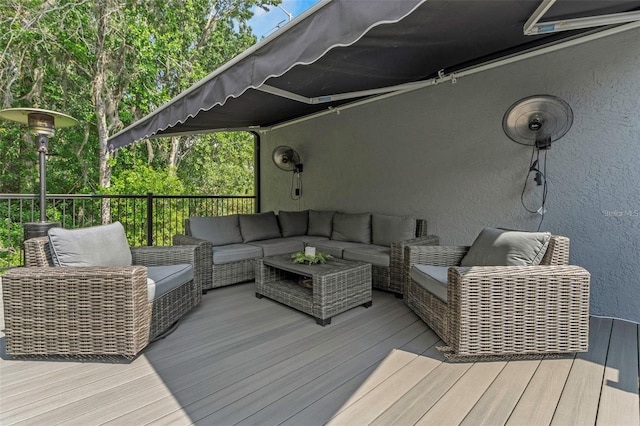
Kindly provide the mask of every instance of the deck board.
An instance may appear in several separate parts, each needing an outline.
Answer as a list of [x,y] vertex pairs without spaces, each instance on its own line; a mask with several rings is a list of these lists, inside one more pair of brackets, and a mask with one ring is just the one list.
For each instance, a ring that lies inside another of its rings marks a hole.
[[319,327],[313,318],[271,300],[255,298],[253,282],[209,291],[199,306],[186,316],[173,334],[148,346],[133,362],[103,362],[12,359],[4,353],[3,317],[0,322],[0,423],[4,425],[20,424],[111,425],[151,424],[155,425],[226,424],[260,425],[385,424],[453,425],[464,424],[640,424],[638,369],[640,362],[640,329],[636,323],[591,317],[589,352],[570,357],[540,360],[449,363],[436,348],[443,342],[398,299],[387,293],[374,291],[374,304],[368,309],[357,307],[334,317],[331,325]]
[[638,345],[637,338],[637,328],[631,323],[616,321],[613,325],[605,369],[602,392],[598,411],[597,420],[597,425],[623,425],[636,426],[640,424],[638,413],[640,409],[639,404],[638,381],[638,368],[637,355],[634,349]]
[[566,390],[561,395],[552,421],[554,425],[579,424],[595,424],[598,411],[598,406],[601,393],[604,371],[613,321],[609,319],[600,319],[590,318],[589,351],[577,354],[565,386]]

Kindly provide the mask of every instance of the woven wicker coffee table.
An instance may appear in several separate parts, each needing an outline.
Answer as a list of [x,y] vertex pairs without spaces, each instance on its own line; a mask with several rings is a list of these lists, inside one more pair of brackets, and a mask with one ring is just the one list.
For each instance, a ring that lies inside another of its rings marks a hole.
[[[323,326],[331,323],[331,317],[335,315],[360,305],[371,307],[372,301],[371,265],[366,263],[335,259],[330,260],[323,264],[310,265],[293,263],[289,255],[269,257],[256,260],[256,297],[260,298],[264,296],[306,313],[315,317],[317,323]],[[302,279],[307,282],[311,279],[310,288],[301,284]]]

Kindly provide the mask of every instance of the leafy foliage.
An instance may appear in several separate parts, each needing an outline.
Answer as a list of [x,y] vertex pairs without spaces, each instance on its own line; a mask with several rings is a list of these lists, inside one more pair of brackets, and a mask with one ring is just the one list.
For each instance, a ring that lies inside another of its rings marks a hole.
[[[110,186],[112,176],[116,177],[143,161],[158,171],[175,169],[175,177],[182,179],[185,191],[209,191],[245,194],[253,193],[253,157],[252,137],[248,134],[194,136],[149,141],[121,149],[114,158],[106,150],[106,141],[109,136],[158,107],[257,41],[246,24],[255,8],[278,4],[281,0],[160,0],[138,1],[110,0],[3,0],[0,4],[0,107],[36,107],[64,112],[80,120],[81,126],[58,130],[52,141],[47,166],[47,185],[50,193],[91,193]],[[21,125],[0,120],[0,192],[14,193],[37,192],[38,166],[34,140]],[[207,155],[205,162],[192,157],[202,154]],[[229,162],[238,159],[237,166]],[[230,142],[231,148],[222,147]]]
[[305,263],[310,265],[319,263],[324,264],[328,260],[333,259],[333,255],[318,252],[313,256],[306,255],[304,251],[302,251],[291,254],[291,258],[294,263]]

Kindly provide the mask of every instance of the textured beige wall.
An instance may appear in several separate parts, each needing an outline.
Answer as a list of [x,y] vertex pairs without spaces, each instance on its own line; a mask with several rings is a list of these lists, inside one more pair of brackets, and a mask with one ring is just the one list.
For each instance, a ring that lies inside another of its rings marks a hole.
[[[469,244],[484,225],[536,230],[540,216],[527,213],[519,203],[532,149],[514,143],[504,135],[501,125],[504,112],[518,99],[535,94],[552,94],[564,99],[573,107],[575,122],[569,133],[548,151],[548,210],[542,228],[572,238],[571,261],[588,269],[592,274],[592,313],[640,321],[640,105],[640,30],[637,29],[460,79],[455,85],[448,83],[375,102],[262,134],[262,210],[333,209],[351,212],[373,211],[382,213],[411,214],[428,219],[430,232],[440,235],[442,244]],[[279,144],[294,146],[304,159],[303,198],[296,202],[289,198],[291,174],[280,171],[271,163],[270,152]],[[540,195],[540,189],[531,184],[525,198],[534,206]]]

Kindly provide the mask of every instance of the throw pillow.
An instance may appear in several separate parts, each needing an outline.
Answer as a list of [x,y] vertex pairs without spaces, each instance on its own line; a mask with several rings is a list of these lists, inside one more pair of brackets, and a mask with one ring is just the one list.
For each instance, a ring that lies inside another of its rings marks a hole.
[[480,233],[461,262],[461,266],[530,266],[539,265],[547,249],[551,234],[547,232],[532,232],[514,231],[492,228],[485,228]]
[[240,229],[244,243],[249,242],[281,237],[280,229],[278,223],[275,213],[272,211],[254,214],[243,214],[239,216]]
[[87,266],[130,266],[132,262],[132,256],[125,233],[124,228],[120,222],[115,222],[111,224],[69,230],[61,228],[52,228],[48,230],[48,235],[54,264],[60,266],[74,267]]
[[372,242],[377,245],[388,246],[395,242],[403,241],[415,238],[416,226],[416,218],[412,216],[392,216],[377,214],[372,214]]
[[331,240],[365,243],[371,243],[371,214],[354,214],[336,213],[333,218],[333,228],[331,236]]
[[335,211],[323,211],[309,210],[308,226],[307,235],[313,236],[330,237],[332,232],[332,222]]
[[307,234],[308,220],[308,210],[303,211],[280,211],[278,215],[278,219],[283,237],[299,236]]
[[209,241],[215,246],[227,245],[229,244],[242,243],[242,236],[240,230],[238,214],[233,215],[210,217],[189,217],[189,231],[191,236]]

